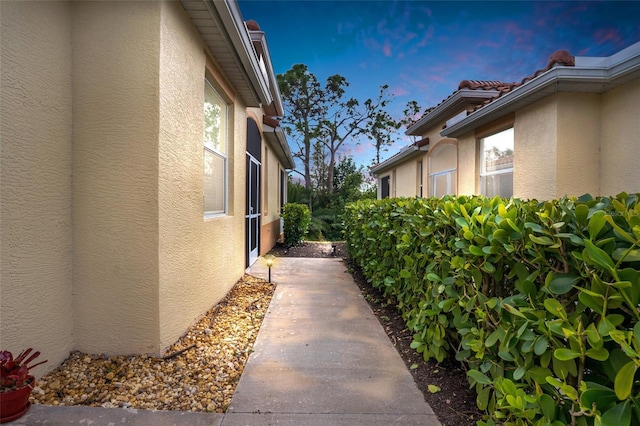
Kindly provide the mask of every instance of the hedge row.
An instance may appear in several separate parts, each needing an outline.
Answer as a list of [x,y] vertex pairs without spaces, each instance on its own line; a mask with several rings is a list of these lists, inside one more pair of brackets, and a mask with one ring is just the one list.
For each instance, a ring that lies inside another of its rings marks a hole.
[[283,206],[282,215],[284,223],[284,242],[287,247],[292,247],[301,244],[308,232],[311,221],[311,213],[307,205],[299,203],[287,203]]
[[568,198],[542,203],[528,201],[463,196],[438,199],[404,199],[366,200],[348,205],[345,214],[345,238],[349,252],[369,281],[397,304],[414,336],[413,346],[426,360],[453,357],[467,365],[470,385],[475,386],[478,407],[487,413],[480,425],[566,425],[621,425],[640,424],[640,385],[634,378],[640,363],[640,194],[622,194],[614,198]]

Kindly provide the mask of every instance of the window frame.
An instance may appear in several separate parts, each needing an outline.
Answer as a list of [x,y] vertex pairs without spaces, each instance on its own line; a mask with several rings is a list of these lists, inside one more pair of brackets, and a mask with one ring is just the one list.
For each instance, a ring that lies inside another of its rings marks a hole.
[[423,196],[423,161],[419,160],[416,165],[417,191],[417,196],[422,198]]
[[[224,134],[222,135],[224,146],[224,151],[207,145],[208,141],[205,136],[205,131],[203,126],[203,214],[205,218],[210,218],[223,216],[227,216],[229,211],[228,192],[229,194],[229,150],[230,146],[229,142],[230,106],[221,93],[216,88],[209,78],[205,77],[203,112],[203,123],[206,128],[206,118],[204,115],[204,106],[207,102],[207,84],[214,93],[219,99],[220,104],[224,106]],[[212,154],[215,158],[222,159],[223,163],[222,202],[223,205],[221,210],[206,210],[206,186],[204,182],[207,176],[205,172],[207,158],[207,154]]]
[[452,179],[457,171],[457,167],[455,167],[428,174],[431,193],[428,195],[432,197],[437,197],[438,192],[437,189],[437,178],[442,176],[446,176],[446,184],[447,186],[446,191],[446,195],[457,195],[457,190],[452,190]]
[[[427,197],[438,197],[438,178],[446,175],[446,182],[445,195],[451,195],[456,196],[458,192],[458,142],[450,139],[445,139],[436,143],[429,151],[427,157],[428,170],[427,175]],[[441,164],[441,160],[443,153],[447,156],[448,150],[452,150],[455,157],[454,165],[445,169]]]
[[382,199],[391,197],[391,177],[388,173],[387,175],[380,177],[380,198]]
[[[488,197],[492,197],[499,196],[505,198],[509,198],[513,197],[513,184],[515,160],[515,135],[513,125],[486,135],[478,139],[478,194]],[[510,148],[512,152],[512,157],[511,166],[502,169],[486,171],[485,150],[485,140],[505,132],[511,131],[511,144]],[[486,178],[494,176],[506,175],[511,174],[511,195],[504,195],[499,193],[493,194],[485,194]]]

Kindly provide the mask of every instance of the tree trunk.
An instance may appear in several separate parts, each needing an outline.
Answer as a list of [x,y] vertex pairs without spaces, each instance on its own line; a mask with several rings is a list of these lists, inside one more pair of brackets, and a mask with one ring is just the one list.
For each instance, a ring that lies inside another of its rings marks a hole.
[[334,192],[334,184],[333,186],[334,176],[335,156],[335,152],[332,148],[330,151],[330,157],[327,174],[327,190],[329,194],[333,194]]

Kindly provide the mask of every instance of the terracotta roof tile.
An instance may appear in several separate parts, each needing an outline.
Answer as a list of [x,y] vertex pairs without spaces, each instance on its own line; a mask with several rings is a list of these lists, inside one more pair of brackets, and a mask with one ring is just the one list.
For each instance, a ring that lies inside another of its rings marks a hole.
[[263,115],[263,124],[265,124],[271,127],[276,128],[278,127],[280,123],[279,120],[276,119],[268,116],[267,115]]
[[[506,84],[501,87],[495,87],[493,88],[499,91],[498,95],[486,100],[474,108],[473,112],[492,102],[496,99],[535,78],[541,74],[548,71],[556,65],[567,66],[575,66],[575,57],[566,50],[561,49],[553,53],[550,57],[546,67],[538,70],[531,75],[524,78],[518,83],[514,83]],[[464,81],[460,84],[464,83]]]
[[485,90],[489,90],[498,89],[507,85],[511,83],[506,83],[499,81],[472,80],[464,80],[458,85],[458,90],[465,88],[476,90],[480,89]]
[[261,31],[259,24],[254,20],[247,20],[245,23],[247,27],[250,31]]

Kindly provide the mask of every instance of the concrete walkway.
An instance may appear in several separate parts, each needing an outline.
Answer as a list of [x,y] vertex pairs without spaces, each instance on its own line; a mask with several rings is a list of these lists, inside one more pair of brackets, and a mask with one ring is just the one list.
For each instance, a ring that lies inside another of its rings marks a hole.
[[[217,414],[80,407],[49,407],[37,405],[13,424],[44,424],[48,425],[79,424],[103,425],[114,424],[143,425],[219,425],[223,426],[302,425],[411,425],[436,426],[440,423],[416,386],[411,376],[340,259],[278,258],[272,270],[272,281],[277,282],[277,288],[251,354],[226,414]],[[267,278],[267,270],[261,258],[248,272],[255,276]]]

